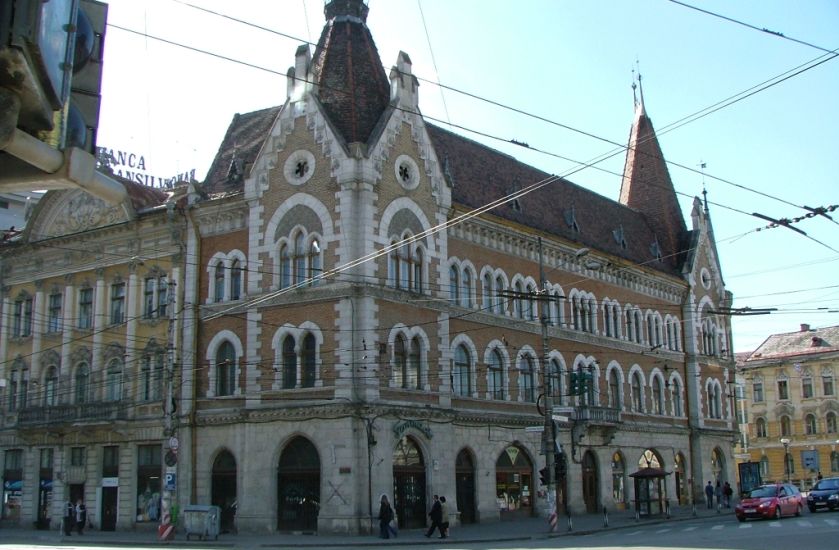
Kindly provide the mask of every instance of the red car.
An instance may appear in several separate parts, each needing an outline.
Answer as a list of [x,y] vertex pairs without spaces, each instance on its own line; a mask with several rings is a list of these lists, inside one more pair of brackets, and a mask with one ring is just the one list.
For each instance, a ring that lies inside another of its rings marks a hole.
[[799,516],[803,509],[803,500],[799,490],[793,485],[786,483],[766,485],[756,487],[742,497],[740,504],[735,507],[736,518],[741,522],[751,518],[779,519],[784,516]]

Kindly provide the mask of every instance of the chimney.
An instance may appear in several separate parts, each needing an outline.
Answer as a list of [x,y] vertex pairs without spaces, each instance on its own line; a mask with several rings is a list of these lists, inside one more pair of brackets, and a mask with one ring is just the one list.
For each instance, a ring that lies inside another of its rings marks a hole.
[[808,332],[810,329],[810,325],[805,323],[801,323],[800,326],[800,331],[803,332]]

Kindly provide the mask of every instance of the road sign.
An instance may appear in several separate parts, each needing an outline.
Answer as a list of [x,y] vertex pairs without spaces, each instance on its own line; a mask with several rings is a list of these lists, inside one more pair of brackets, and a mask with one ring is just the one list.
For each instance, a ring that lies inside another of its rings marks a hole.
[[525,431],[531,433],[543,432],[544,431],[544,427],[543,425],[541,426],[529,426],[525,428]]
[[554,414],[552,416],[552,420],[559,422],[567,422],[571,419],[567,416],[566,416]]
[[570,415],[574,412],[575,408],[570,406],[554,406],[552,410],[553,414],[566,415]]

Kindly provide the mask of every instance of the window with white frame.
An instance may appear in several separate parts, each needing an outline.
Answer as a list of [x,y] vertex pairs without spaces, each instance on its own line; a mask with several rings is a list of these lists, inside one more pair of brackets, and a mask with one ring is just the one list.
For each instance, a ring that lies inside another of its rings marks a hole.
[[32,332],[33,312],[33,298],[27,295],[23,295],[15,301],[13,312],[12,336],[22,338],[31,336]]
[[492,288],[492,277],[490,273],[484,273],[482,280],[482,306],[485,311],[490,313],[494,312],[494,304]]
[[90,371],[88,363],[84,362],[77,365],[76,368],[74,380],[74,402],[77,404],[83,404],[90,401]]
[[419,337],[412,337],[409,342],[402,334],[396,336],[394,343],[394,363],[395,384],[399,387],[407,389],[420,389],[421,353],[421,349]]
[[91,329],[93,326],[93,301],[94,293],[93,288],[86,287],[79,290],[79,305],[78,328],[81,329]]
[[652,379],[652,398],[653,414],[660,415],[664,415],[664,396],[661,378],[655,375]]
[[801,379],[802,389],[802,398],[806,399],[814,397],[813,384],[813,378],[811,373],[805,372]]
[[460,300],[460,304],[464,307],[472,307],[473,281],[473,277],[469,268],[464,267],[461,272],[460,279],[461,283]]
[[673,378],[671,384],[673,411],[674,416],[679,417],[683,416],[683,411],[682,398],[681,387],[678,379]]
[[609,401],[609,407],[617,409],[620,409],[622,404],[621,395],[621,387],[617,369],[616,368],[612,368],[609,373],[608,379]]
[[644,412],[643,405],[642,382],[640,373],[636,371],[632,373],[631,382],[631,386],[632,408],[633,412]]
[[149,319],[161,319],[166,318],[168,311],[168,281],[165,275],[154,275],[146,278],[144,282],[143,298],[144,300],[144,318]]
[[58,370],[56,366],[51,365],[47,369],[44,379],[44,406],[54,406],[58,404]]
[[816,418],[814,414],[806,414],[804,421],[805,427],[805,431],[806,435],[815,435],[817,432],[817,427]]
[[764,401],[764,396],[763,379],[759,376],[755,376],[752,385],[752,400],[756,403]]
[[759,416],[755,421],[756,437],[761,438],[767,438],[767,424],[765,419]]
[[528,355],[522,355],[519,360],[520,396],[522,401],[535,402],[536,396],[534,388],[534,361],[532,357]]
[[[417,292],[422,292],[424,287],[423,274],[424,254],[421,245],[414,241],[413,236],[407,232],[399,240],[392,239],[388,259],[388,273],[389,285],[395,288]],[[453,282],[452,292],[459,293],[457,282]]]
[[56,292],[49,295],[47,329],[51,333],[56,333],[62,331],[62,314],[63,294]]
[[122,400],[123,370],[123,364],[121,359],[117,358],[112,358],[107,365],[106,374],[105,399],[107,401],[116,402]]
[[833,434],[837,433],[837,416],[835,412],[829,411],[826,415],[825,420],[826,432],[829,434]]
[[228,341],[224,341],[218,348],[216,352],[216,362],[215,366],[216,374],[216,396],[227,396],[234,395],[236,388],[236,354],[235,349],[232,343]]
[[832,371],[826,370],[822,372],[822,388],[824,396],[834,396],[834,388],[833,375]]
[[114,325],[123,323],[125,320],[125,298],[126,286],[124,282],[116,282],[111,285],[110,320],[110,324]]
[[451,265],[449,269],[449,284],[450,300],[452,304],[460,304],[460,275],[458,267],[455,265]]
[[785,375],[777,380],[777,386],[778,392],[777,396],[779,400],[789,400],[789,385],[788,380]]
[[780,430],[782,436],[788,436],[792,434],[791,427],[791,421],[789,416],[783,415],[780,419]]

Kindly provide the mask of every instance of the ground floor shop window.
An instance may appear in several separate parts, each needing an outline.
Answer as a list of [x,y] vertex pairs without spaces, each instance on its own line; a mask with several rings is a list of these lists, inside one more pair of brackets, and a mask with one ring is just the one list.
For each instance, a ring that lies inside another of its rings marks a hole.
[[19,520],[22,497],[22,449],[5,450],[4,465],[2,507],[2,519]]
[[622,455],[618,452],[613,454],[612,463],[612,489],[613,499],[616,504],[623,505],[625,502],[625,465]]
[[159,522],[162,467],[161,469],[161,456],[162,452],[161,445],[138,445],[137,492],[136,522]]
[[516,512],[527,515],[531,513],[533,508],[532,479],[533,466],[527,456],[519,447],[509,446],[502,452],[496,464],[496,492],[497,504],[502,514]]

